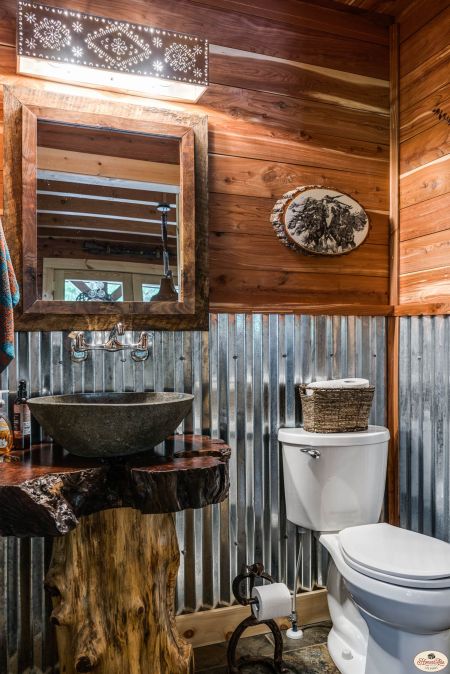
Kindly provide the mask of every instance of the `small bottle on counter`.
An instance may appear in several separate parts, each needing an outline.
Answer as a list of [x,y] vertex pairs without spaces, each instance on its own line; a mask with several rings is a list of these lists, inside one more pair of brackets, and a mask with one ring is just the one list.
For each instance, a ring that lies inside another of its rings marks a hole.
[[13,447],[13,432],[9,421],[6,415],[4,408],[5,403],[3,399],[0,399],[0,455],[8,455]]
[[14,402],[13,421],[14,447],[17,450],[22,450],[29,449],[31,445],[31,419],[30,410],[27,401],[28,396],[27,391],[27,386],[26,381],[22,379],[19,382],[19,386],[17,396]]

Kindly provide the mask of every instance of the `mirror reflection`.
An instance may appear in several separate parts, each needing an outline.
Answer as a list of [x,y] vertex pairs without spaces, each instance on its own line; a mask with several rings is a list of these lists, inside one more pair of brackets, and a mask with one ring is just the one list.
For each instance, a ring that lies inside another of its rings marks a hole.
[[178,230],[179,222],[180,164],[179,143],[177,139],[116,130],[38,121],[37,176],[38,289],[41,299],[78,302],[132,302],[177,301],[179,293],[179,241]]

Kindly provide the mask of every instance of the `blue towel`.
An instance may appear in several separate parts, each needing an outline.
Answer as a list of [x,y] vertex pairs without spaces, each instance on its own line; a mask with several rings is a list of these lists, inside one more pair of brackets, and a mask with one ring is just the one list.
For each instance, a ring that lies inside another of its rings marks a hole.
[[0,372],[6,368],[14,357],[14,314],[13,310],[20,300],[20,292],[12,264],[2,225],[0,220]]

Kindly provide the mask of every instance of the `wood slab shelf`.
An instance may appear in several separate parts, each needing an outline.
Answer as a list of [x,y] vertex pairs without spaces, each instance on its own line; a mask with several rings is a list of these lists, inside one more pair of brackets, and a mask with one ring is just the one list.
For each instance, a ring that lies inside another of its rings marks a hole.
[[45,583],[53,598],[52,622],[56,625],[60,671],[69,674],[84,672],[108,674],[188,674],[193,671],[192,647],[177,633],[175,622],[175,589],[179,563],[179,551],[173,513],[187,508],[198,508],[223,501],[228,496],[229,484],[228,462],[231,449],[221,441],[195,435],[179,435],[165,441],[171,458],[161,458],[142,454],[124,459],[107,460],[81,459],[51,445],[38,445],[24,453],[13,453],[21,461],[0,464],[0,534],[18,536],[54,536],[52,559]]

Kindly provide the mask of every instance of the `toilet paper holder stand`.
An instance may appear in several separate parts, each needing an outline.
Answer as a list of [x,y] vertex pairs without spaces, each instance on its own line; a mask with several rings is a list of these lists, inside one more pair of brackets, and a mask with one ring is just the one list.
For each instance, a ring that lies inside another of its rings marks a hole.
[[[282,674],[289,671],[283,661],[283,642],[280,628],[274,619],[263,620],[259,621],[252,613],[237,626],[230,639],[227,650],[228,670],[230,674],[239,674],[241,668],[250,664],[264,664],[270,666],[276,674]],[[259,656],[246,656],[236,659],[236,652],[239,640],[248,627],[265,624],[273,634],[274,642],[274,658]],[[242,572],[233,580],[232,590],[236,599],[241,605],[248,606],[257,603],[257,599],[251,597],[252,591],[258,577],[271,583],[277,582],[265,571],[262,563],[255,563],[249,566],[245,566]],[[244,595],[242,591],[243,584],[250,582],[250,596]]]

